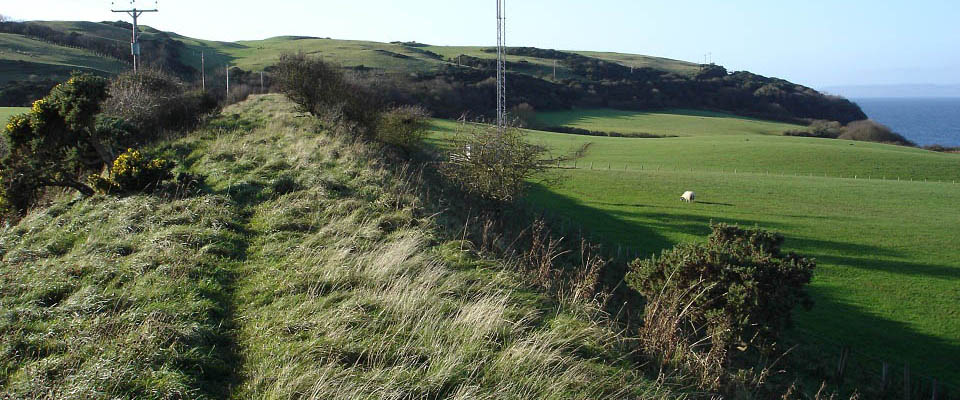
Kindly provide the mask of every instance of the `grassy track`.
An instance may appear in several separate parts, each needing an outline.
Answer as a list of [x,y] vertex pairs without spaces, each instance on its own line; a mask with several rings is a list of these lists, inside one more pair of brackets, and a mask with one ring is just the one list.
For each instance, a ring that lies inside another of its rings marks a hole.
[[311,119],[297,118],[292,105],[278,96],[259,96],[225,110],[223,115],[189,136],[149,149],[178,161],[180,168],[204,177],[198,194],[81,198],[65,195],[51,207],[39,207],[17,225],[0,229],[0,398],[271,398],[338,399],[373,398],[612,398],[675,398],[664,385],[644,376],[633,360],[634,345],[605,323],[592,305],[567,303],[540,292],[506,262],[479,258],[457,235],[442,231],[415,194],[416,173],[387,167],[377,146],[323,133]]
[[[775,131],[755,130],[756,121],[711,117],[713,124],[685,123],[682,115],[676,133],[693,137],[644,139],[599,137],[529,131],[529,140],[547,145],[556,154],[570,153],[589,143],[584,158],[562,163],[559,182],[548,186],[537,185],[529,201],[597,235],[598,239],[632,254],[648,257],[679,242],[704,239],[711,220],[762,226],[785,233],[789,249],[816,257],[820,263],[813,286],[818,306],[798,318],[800,328],[879,357],[910,362],[913,368],[935,376],[960,381],[954,362],[960,358],[960,317],[954,304],[960,304],[959,214],[955,211],[960,199],[960,156],[904,147],[835,140],[774,136]],[[631,115],[626,124],[618,112],[594,112],[589,129],[619,128],[645,132],[679,121],[677,114]],[[438,121],[433,143],[442,145],[456,128],[455,122]],[[682,205],[678,196],[685,190],[696,190],[699,202]],[[713,125],[715,136],[698,129]],[[605,120],[598,115],[615,116]]]

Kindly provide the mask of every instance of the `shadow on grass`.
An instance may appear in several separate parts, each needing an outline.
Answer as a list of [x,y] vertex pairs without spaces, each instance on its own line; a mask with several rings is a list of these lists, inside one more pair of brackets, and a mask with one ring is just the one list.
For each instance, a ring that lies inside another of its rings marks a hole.
[[[811,383],[834,379],[840,346],[851,346],[857,354],[851,357],[850,375],[847,384],[878,385],[882,370],[882,360],[899,365],[899,375],[902,380],[904,363],[909,363],[915,373],[937,378],[939,382],[960,384],[960,345],[941,338],[921,333],[904,323],[878,317],[867,310],[844,303],[835,289],[812,285],[811,290],[817,303],[812,311],[799,313],[798,326],[787,335],[790,340],[802,344],[795,370]],[[819,263],[900,274],[950,279],[960,279],[960,269],[898,260],[861,259],[860,255],[896,258],[905,257],[902,253],[878,246],[789,236],[794,227],[785,223],[694,215],[643,212],[655,208],[645,204],[623,205],[591,203],[635,208],[630,210],[600,210],[576,199],[554,192],[542,185],[534,185],[528,198],[533,204],[584,230],[584,236],[608,246],[626,245],[639,249],[639,257],[649,257],[677,244],[660,232],[676,232],[705,239],[710,233],[710,222],[721,222],[774,230],[786,235],[785,247],[817,259]],[[930,381],[925,390],[921,386],[922,377],[916,376],[916,390],[930,396]],[[634,221],[636,217],[644,218],[644,222]],[[846,254],[850,256],[836,256],[829,253]]]
[[[948,393],[956,399],[960,392],[960,344],[938,337],[919,332],[904,323],[879,317],[864,309],[841,301],[840,289],[813,285],[810,289],[816,303],[812,310],[797,312],[794,327],[787,332],[785,338],[788,345],[798,344],[792,359],[792,368],[808,379],[818,381],[808,383],[817,385],[824,381],[838,385],[837,370],[841,348],[848,347],[850,352],[845,380],[849,386],[858,385],[867,398],[882,398],[876,392],[882,388],[883,362],[888,363],[892,380],[888,385],[888,393],[903,393],[904,366],[908,364],[915,398],[930,398],[932,379],[942,384],[951,385]],[[945,389],[941,387],[939,393],[944,394]]]

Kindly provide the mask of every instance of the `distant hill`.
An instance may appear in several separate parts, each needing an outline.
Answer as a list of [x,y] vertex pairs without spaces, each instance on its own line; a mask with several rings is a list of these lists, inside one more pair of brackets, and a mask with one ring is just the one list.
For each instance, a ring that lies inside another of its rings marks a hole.
[[[724,111],[755,117],[780,120],[819,119],[847,122],[867,118],[860,108],[845,99],[824,95],[811,88],[742,71],[730,73],[722,67],[641,55],[582,51],[564,51],[530,48],[510,48],[508,64],[511,84],[508,101],[511,105],[526,103],[538,110],[605,107],[632,110],[684,108]],[[283,53],[302,51],[359,71],[390,78],[383,91],[393,102],[414,102],[426,105],[439,116],[457,116],[465,112],[480,114],[492,109],[493,87],[488,83],[495,74],[493,49],[482,47],[436,46],[413,42],[386,43],[297,36],[284,36],[255,41],[221,42],[198,39],[141,26],[143,60],[148,64],[172,73],[188,81],[200,81],[202,67],[208,82],[221,82],[229,65],[232,79],[253,84],[255,76],[244,72],[269,71]],[[75,69],[110,75],[129,69],[129,23],[118,22],[33,21],[35,22],[0,22],[0,106],[23,106],[39,96]],[[207,88],[220,91],[218,83]]]

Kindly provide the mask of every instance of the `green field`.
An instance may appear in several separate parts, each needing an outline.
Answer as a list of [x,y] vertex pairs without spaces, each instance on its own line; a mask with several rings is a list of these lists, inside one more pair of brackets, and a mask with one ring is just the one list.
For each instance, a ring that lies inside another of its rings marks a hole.
[[5,125],[7,121],[11,116],[27,112],[30,108],[20,107],[0,107],[0,121]]
[[537,113],[533,125],[547,127],[569,127],[604,132],[611,132],[627,134],[636,133],[644,133],[662,136],[700,136],[757,134],[770,135],[781,135],[784,131],[803,128],[798,125],[752,119],[724,113],[694,110],[634,111],[626,111],[607,109],[591,109]]
[[[908,362],[919,371],[953,381],[960,381],[960,373],[952,366],[960,356],[960,315],[955,305],[960,303],[960,261],[958,254],[960,215],[955,211],[960,197],[960,156],[880,144],[823,139],[772,136],[787,125],[717,116],[693,117],[686,113],[633,113],[592,111],[578,122],[591,129],[655,132],[666,129],[687,137],[645,139],[586,136],[530,131],[530,140],[548,146],[557,156],[590,144],[583,159],[562,163],[559,182],[546,186],[536,183],[529,200],[536,206],[596,235],[597,239],[631,254],[650,256],[677,243],[706,239],[710,221],[731,222],[781,231],[787,238],[786,248],[818,258],[818,267],[812,289],[818,305],[810,312],[799,313],[796,335],[809,332],[878,357]],[[456,124],[438,121],[438,139],[451,136]],[[698,203],[682,204],[678,197],[684,190],[696,190]],[[540,118],[551,121],[564,121],[564,113],[547,113]]]

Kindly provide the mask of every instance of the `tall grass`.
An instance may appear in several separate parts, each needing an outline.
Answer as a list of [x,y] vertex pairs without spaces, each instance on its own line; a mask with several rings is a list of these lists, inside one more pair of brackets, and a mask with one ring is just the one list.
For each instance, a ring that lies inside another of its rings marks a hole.
[[450,398],[465,399],[538,398],[675,398],[674,387],[646,377],[634,355],[635,345],[593,305],[554,295],[516,263],[544,256],[536,251],[512,261],[484,256],[440,224],[417,191],[425,184],[418,169],[386,162],[378,145],[324,132],[312,118],[300,118],[291,104],[276,96],[259,96],[230,107],[193,134],[151,149],[179,162],[181,170],[199,176],[197,190],[150,196],[65,198],[31,212],[22,222],[0,231],[0,398],[295,398],[330,399]]
[[[211,177],[215,190],[238,190],[242,186],[265,188],[249,203],[251,240],[238,299],[239,340],[244,360],[237,395],[244,398],[655,398],[668,396],[668,390],[647,379],[632,365],[629,347],[619,332],[591,318],[590,310],[556,303],[507,266],[464,250],[461,242],[437,229],[431,217],[424,214],[412,189],[419,175],[382,164],[378,148],[347,138],[317,134],[307,120],[294,118],[287,105],[272,98],[258,98],[233,109],[243,119],[260,114],[274,114],[271,123],[217,137],[198,154],[195,169],[225,172]],[[297,182],[293,191],[263,195],[280,178]],[[235,165],[260,166],[238,170]]]

